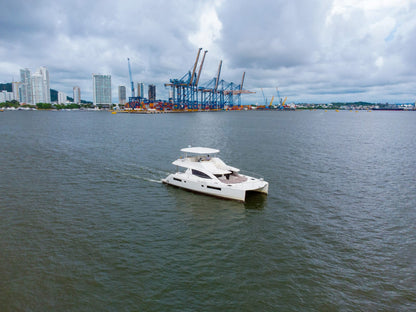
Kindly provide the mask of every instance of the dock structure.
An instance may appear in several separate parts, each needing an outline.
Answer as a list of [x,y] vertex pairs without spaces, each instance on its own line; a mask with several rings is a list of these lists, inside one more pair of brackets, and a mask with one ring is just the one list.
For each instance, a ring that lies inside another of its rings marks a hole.
[[250,93],[256,93],[248,90],[243,90],[243,86],[245,74],[245,71],[240,85],[220,79],[222,64],[222,60],[220,61],[216,77],[199,86],[200,78],[206,55],[208,51],[205,50],[200,64],[199,59],[202,48],[199,48],[196,59],[192,68],[184,75],[178,79],[170,79],[170,82],[165,84],[165,87],[171,87],[169,102],[173,104],[173,109],[178,110],[190,110],[194,111],[203,110],[222,110],[226,107],[233,109],[241,108],[241,94]]
[[220,110],[227,108],[233,110],[237,110],[242,108],[241,101],[241,95],[255,92],[244,90],[243,87],[245,76],[245,71],[243,74],[241,83],[227,82],[220,78],[222,66],[222,60],[220,61],[216,76],[203,84],[199,84],[200,79],[206,55],[208,51],[204,51],[201,61],[199,61],[201,54],[202,48],[199,47],[195,61],[191,69],[184,75],[180,78],[174,78],[164,85],[171,88],[168,101],[156,101],[153,99],[146,99],[143,94],[134,95],[134,89],[131,74],[130,62],[128,63],[129,67],[129,71],[132,88],[132,95],[125,107],[128,110],[143,110],[150,109],[174,111],[197,111]]

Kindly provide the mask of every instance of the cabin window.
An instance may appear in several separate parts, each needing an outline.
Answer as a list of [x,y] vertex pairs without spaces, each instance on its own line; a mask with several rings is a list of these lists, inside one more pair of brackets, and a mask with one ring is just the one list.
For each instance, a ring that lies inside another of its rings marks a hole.
[[216,190],[221,191],[221,188],[211,186],[207,186],[207,188],[213,189]]
[[192,169],[192,174],[201,178],[207,179],[211,179],[211,177],[204,173],[198,170]]

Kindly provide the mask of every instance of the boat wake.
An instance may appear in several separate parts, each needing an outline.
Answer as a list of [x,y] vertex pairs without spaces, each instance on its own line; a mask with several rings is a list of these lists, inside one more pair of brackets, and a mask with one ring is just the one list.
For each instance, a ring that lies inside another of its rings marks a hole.
[[161,180],[157,180],[153,179],[140,176],[134,175],[130,175],[131,177],[139,179],[150,182],[162,184],[162,180],[160,179]]
[[145,181],[155,183],[162,184],[162,179],[170,173],[159,169],[146,167],[147,166],[140,166],[134,165],[131,167],[135,167],[135,169],[129,170],[131,172],[116,170],[112,168],[105,168],[108,170],[121,176],[127,177],[135,179],[139,179]]

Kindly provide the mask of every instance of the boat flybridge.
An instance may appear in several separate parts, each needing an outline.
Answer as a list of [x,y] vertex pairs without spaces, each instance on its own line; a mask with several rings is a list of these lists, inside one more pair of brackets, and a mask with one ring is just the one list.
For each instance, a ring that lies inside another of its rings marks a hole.
[[[161,182],[189,190],[219,197],[241,201],[245,201],[247,191],[268,194],[268,183],[261,178],[260,179],[241,174],[239,169],[229,166],[216,156],[220,150],[203,147],[188,147],[180,150],[185,153],[184,157],[175,160],[172,164],[177,166],[177,172],[169,175]],[[184,172],[179,171],[179,167],[183,168]]]

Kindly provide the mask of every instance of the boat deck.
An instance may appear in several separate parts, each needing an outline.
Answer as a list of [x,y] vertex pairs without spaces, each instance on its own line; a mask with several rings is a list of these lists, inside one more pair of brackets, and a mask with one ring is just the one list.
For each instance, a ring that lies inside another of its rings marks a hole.
[[247,177],[240,175],[230,175],[228,179],[224,177],[220,177],[219,180],[223,183],[227,184],[231,184],[242,183],[247,181]]

